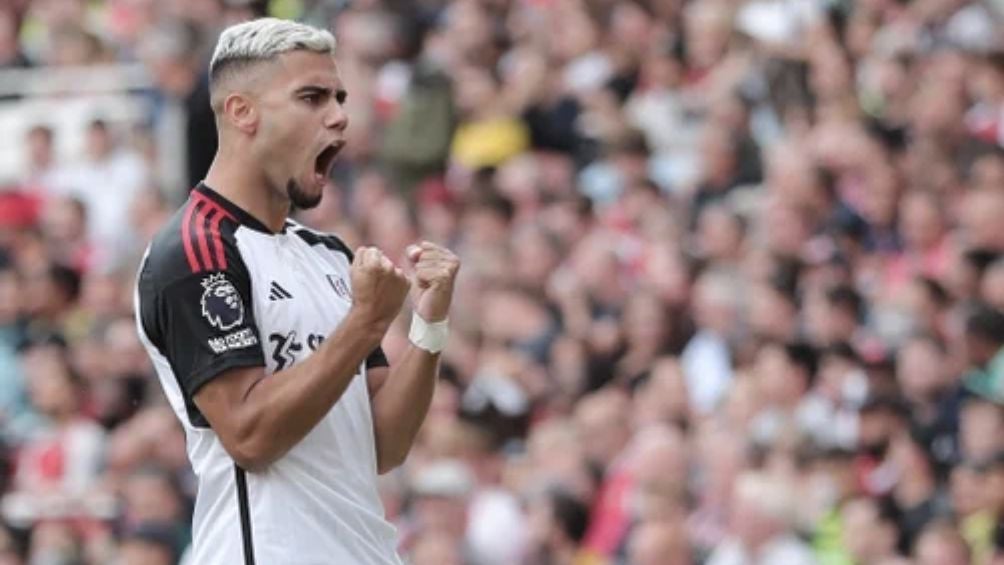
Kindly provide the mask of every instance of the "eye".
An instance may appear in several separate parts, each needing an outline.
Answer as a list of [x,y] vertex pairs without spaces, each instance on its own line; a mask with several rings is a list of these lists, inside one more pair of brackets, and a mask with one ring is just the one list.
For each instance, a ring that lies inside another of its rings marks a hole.
[[311,105],[317,105],[321,103],[322,98],[319,93],[309,93],[304,95],[300,98]]

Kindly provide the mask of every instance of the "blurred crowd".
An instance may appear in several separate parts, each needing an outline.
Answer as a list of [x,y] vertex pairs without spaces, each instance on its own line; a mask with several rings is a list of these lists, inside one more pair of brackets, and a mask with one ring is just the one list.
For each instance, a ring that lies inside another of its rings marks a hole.
[[[1004,2],[985,0],[7,0],[0,4],[0,67],[50,69],[139,62],[151,73],[147,117],[128,127],[90,116],[80,155],[56,155],[56,124],[39,122],[21,133],[25,167],[0,193],[0,565],[155,565],[185,562],[194,485],[183,437],[134,331],[132,281],[144,246],[207,169],[216,144],[206,85],[207,60],[218,32],[231,23],[267,14],[300,19],[336,33],[340,71],[349,91],[350,141],[333,173],[333,190],[300,220],[401,259],[408,244],[422,238],[446,244],[463,258],[440,385],[417,444],[404,468],[380,478],[386,511],[399,530],[402,555],[416,565],[1002,565],[1004,555]],[[185,148],[177,187],[155,174],[166,165],[154,135],[168,108],[183,108]],[[407,346],[404,314],[383,343],[391,361]]]

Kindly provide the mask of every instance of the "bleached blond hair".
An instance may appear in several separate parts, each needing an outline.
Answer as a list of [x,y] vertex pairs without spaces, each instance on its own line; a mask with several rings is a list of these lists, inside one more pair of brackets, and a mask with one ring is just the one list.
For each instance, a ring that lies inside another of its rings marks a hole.
[[262,18],[230,26],[223,31],[216,45],[210,64],[210,75],[215,76],[231,62],[248,63],[271,60],[285,53],[304,50],[319,53],[333,54],[336,46],[336,40],[329,31],[296,22],[274,18]]

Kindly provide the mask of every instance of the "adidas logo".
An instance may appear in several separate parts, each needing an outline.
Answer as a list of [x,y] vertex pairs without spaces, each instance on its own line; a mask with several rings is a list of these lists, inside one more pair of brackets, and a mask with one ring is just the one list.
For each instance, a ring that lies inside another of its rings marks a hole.
[[294,298],[291,293],[290,293],[276,282],[272,280],[270,288],[269,301],[275,301]]

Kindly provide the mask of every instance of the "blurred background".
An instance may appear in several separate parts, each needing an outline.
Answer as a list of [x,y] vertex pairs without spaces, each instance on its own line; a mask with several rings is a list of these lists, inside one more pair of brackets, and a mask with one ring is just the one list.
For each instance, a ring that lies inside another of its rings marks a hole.
[[[464,261],[452,314],[452,333],[432,409],[406,466],[380,480],[388,516],[399,528],[402,554],[417,565],[910,565],[1004,565],[1004,1],[990,0],[2,0],[0,15],[0,565],[157,565],[184,562],[194,489],[184,438],[133,330],[132,279],[146,243],[203,176],[217,147],[206,82],[208,58],[221,28],[264,14],[307,21],[336,33],[340,69],[349,91],[350,141],[333,172],[334,190],[300,220],[401,259],[406,245],[422,237],[454,248]],[[407,314],[384,340],[391,360],[406,347]]]

